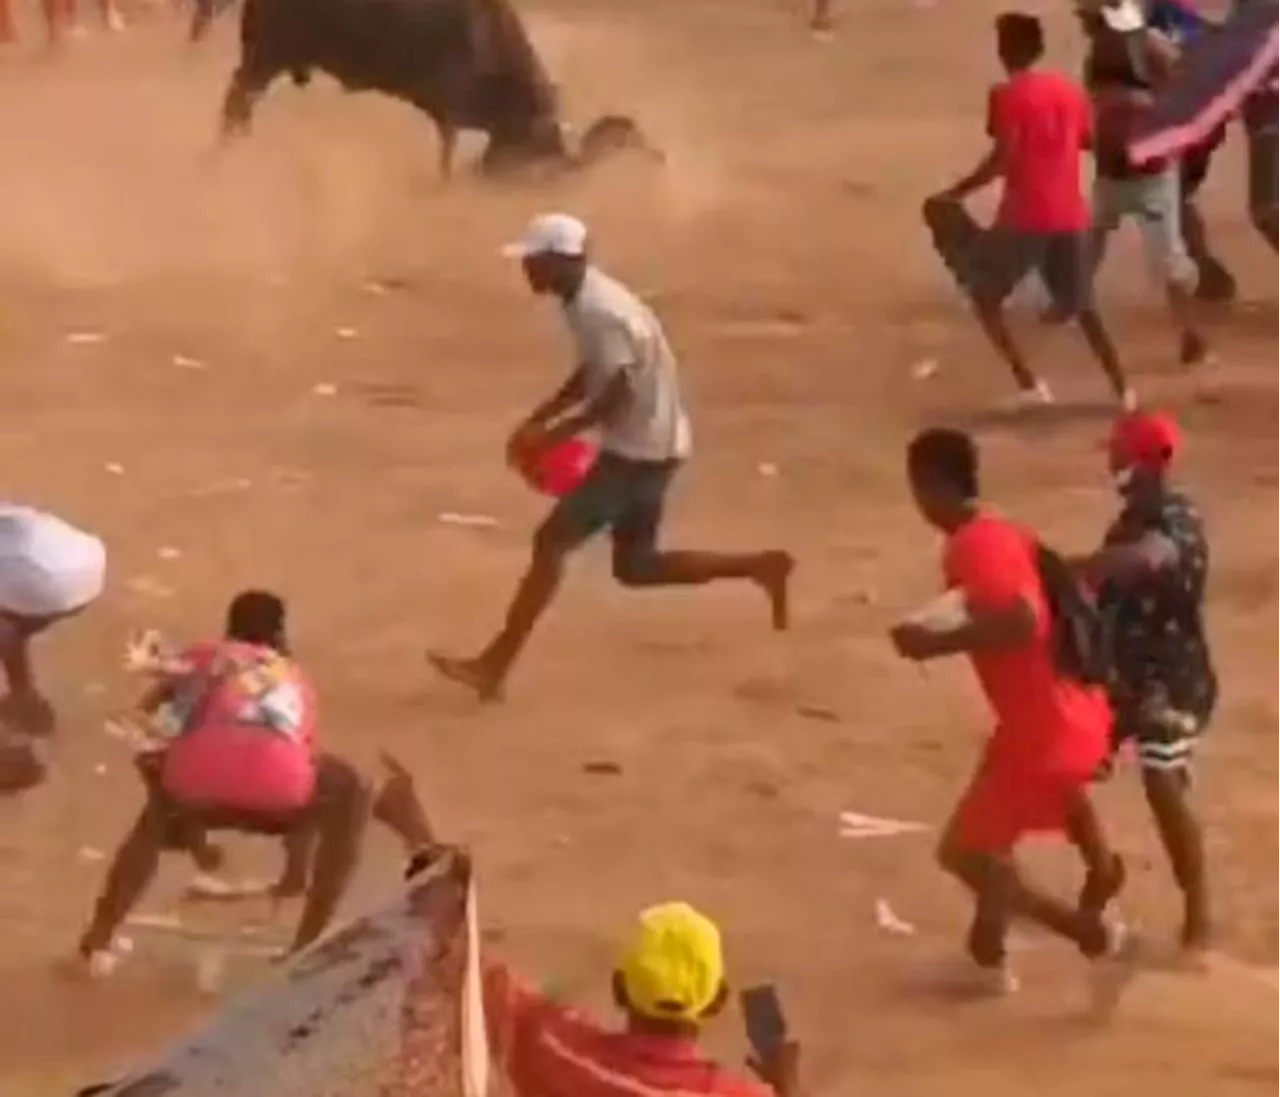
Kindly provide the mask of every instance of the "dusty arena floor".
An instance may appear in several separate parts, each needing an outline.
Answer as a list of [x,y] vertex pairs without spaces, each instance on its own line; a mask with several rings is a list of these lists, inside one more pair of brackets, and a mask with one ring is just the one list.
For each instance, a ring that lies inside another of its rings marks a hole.
[[[984,710],[964,666],[938,666],[925,677],[890,657],[884,627],[937,586],[936,546],[908,502],[900,471],[903,441],[923,423],[971,425],[985,446],[990,497],[1069,548],[1091,544],[1111,512],[1100,447],[1107,425],[1103,382],[1070,332],[1027,329],[1068,410],[1030,426],[993,417],[1009,386],[933,258],[915,212],[922,196],[970,166],[979,149],[994,0],[845,0],[835,40],[816,42],[783,0],[537,0],[528,18],[577,120],[606,109],[634,112],[669,154],[665,170],[620,162],[587,179],[518,190],[436,179],[433,132],[406,107],[317,85],[268,94],[252,139],[214,157],[215,112],[234,56],[234,18],[193,52],[179,15],[156,11],[121,37],[93,36],[52,60],[19,50],[0,58],[0,454],[7,497],[49,508],[104,534],[112,551],[110,591],[93,612],[52,634],[42,654],[65,721],[52,781],[23,800],[0,803],[0,1088],[7,1097],[51,1097],[152,1049],[210,1008],[176,972],[142,955],[114,981],[88,987],[57,972],[86,914],[108,851],[140,801],[123,746],[102,732],[104,717],[131,699],[118,656],[129,629],[156,625],[183,637],[214,629],[227,596],[246,584],[271,585],[291,598],[297,647],[322,688],[325,740],[369,763],[390,747],[413,765],[442,828],[477,852],[483,920],[506,955],[571,996],[601,1006],[615,935],[645,902],[684,896],[722,919],[736,976],[778,980],[805,1048],[814,1095],[1108,1097],[1142,1091],[1175,1097],[1273,1093],[1276,1084],[1277,844],[1277,426],[1275,261],[1246,225],[1237,137],[1211,183],[1206,210],[1246,298],[1213,324],[1223,361],[1214,375],[1182,375],[1131,239],[1119,247],[1102,289],[1142,393],[1182,417],[1190,437],[1184,472],[1211,521],[1216,556],[1210,615],[1223,682],[1222,711],[1204,750],[1198,792],[1207,819],[1225,954],[1207,975],[1143,974],[1111,1029],[1086,1033],[1071,1018],[1082,992],[1078,962],[1051,942],[1026,939],[1026,993],[1011,1003],[964,1009],[929,996],[920,974],[958,946],[963,899],[933,868],[929,834],[852,841],[837,837],[841,810],[939,825],[984,732]],[[496,253],[532,211],[576,211],[593,226],[598,258],[655,302],[681,355],[698,447],[670,520],[669,538],[692,547],[785,546],[799,557],[793,633],[771,635],[760,599],[735,588],[636,596],[612,585],[604,552],[586,552],[501,707],[482,709],[426,671],[424,649],[477,647],[501,615],[541,505],[502,466],[504,434],[569,364],[555,315]],[[1132,772],[1106,789],[1105,805],[1137,870],[1128,906],[1159,943],[1174,936],[1177,908]],[[390,842],[375,836],[355,901],[368,903],[399,869]],[[1036,2],[1052,22],[1055,61],[1078,60],[1066,3]],[[880,899],[917,931],[900,937],[876,926]],[[713,1038],[726,1057],[743,1053],[736,1021],[725,1020]],[[496,529],[450,526],[445,511],[491,515]],[[1041,868],[1065,881],[1065,863],[1050,851]]]

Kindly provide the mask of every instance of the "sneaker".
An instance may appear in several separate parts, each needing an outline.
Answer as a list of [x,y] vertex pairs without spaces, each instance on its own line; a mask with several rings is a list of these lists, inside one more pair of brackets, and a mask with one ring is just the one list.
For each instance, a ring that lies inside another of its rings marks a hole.
[[1141,950],[1139,938],[1126,926],[1118,922],[1107,925],[1108,942],[1106,952],[1090,961],[1090,1015],[1095,1022],[1108,1020],[1116,1008],[1123,993],[1137,973]]
[[1021,389],[1016,398],[1016,406],[1021,409],[1026,409],[1049,406],[1054,403],[1054,397],[1048,385],[1042,380],[1038,380],[1031,387]]
[[124,957],[113,949],[98,949],[82,957],[83,969],[89,978],[96,981],[108,978],[114,974]]
[[939,974],[937,985],[945,994],[968,1000],[1002,998],[1017,993],[1021,986],[1015,972],[1006,964],[995,967],[980,966],[967,956],[946,966]]

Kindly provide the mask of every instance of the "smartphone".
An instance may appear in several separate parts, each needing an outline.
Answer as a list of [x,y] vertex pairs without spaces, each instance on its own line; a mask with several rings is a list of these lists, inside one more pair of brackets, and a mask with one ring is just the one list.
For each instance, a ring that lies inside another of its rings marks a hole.
[[769,983],[744,989],[740,995],[740,1006],[745,1023],[747,1039],[756,1056],[764,1062],[775,1059],[788,1034],[786,1022],[776,988]]

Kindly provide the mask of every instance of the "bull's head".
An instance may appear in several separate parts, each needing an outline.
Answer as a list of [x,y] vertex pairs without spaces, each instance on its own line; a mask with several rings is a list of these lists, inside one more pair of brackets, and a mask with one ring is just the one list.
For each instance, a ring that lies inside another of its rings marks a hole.
[[598,118],[578,136],[573,129],[551,114],[545,114],[510,130],[496,130],[490,133],[490,140],[481,161],[481,171],[493,175],[528,169],[573,170],[586,168],[622,151],[637,151],[658,162],[665,160],[663,154],[650,145],[633,119],[622,115],[605,115]]

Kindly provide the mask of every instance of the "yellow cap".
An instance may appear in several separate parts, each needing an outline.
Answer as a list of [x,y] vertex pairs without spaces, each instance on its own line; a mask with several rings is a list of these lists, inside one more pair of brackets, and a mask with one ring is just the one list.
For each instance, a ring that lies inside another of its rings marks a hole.
[[640,1014],[656,1020],[697,1021],[714,1002],[725,978],[720,930],[712,921],[685,902],[671,902],[649,908],[641,913],[637,935],[623,957],[620,970],[630,1005]]

